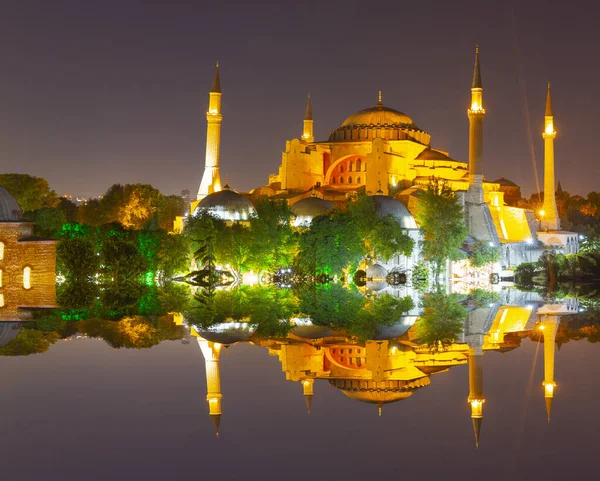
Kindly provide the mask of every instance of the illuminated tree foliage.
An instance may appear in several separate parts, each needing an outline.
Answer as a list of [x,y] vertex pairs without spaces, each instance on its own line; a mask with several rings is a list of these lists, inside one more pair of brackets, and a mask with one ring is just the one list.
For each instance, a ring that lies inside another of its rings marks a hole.
[[439,291],[424,295],[423,304],[423,315],[419,318],[417,326],[417,337],[421,343],[427,345],[432,352],[437,352],[447,349],[455,340],[462,330],[467,316],[467,311],[460,302],[461,298],[456,294],[447,295]]
[[480,241],[476,243],[470,255],[470,264],[474,267],[478,268],[490,264],[500,261],[500,249],[494,246],[490,246],[488,243]]
[[449,184],[437,178],[432,178],[418,203],[416,218],[423,232],[422,251],[425,259],[432,263],[435,277],[437,279],[442,270],[446,260],[456,260],[460,258],[459,250],[467,237],[468,230],[464,223],[463,211]]
[[54,207],[57,202],[56,192],[50,188],[48,183],[45,179],[25,174],[9,173],[11,174],[0,174],[0,185],[6,188],[11,195],[16,199],[19,205],[24,212],[34,211],[48,207]]

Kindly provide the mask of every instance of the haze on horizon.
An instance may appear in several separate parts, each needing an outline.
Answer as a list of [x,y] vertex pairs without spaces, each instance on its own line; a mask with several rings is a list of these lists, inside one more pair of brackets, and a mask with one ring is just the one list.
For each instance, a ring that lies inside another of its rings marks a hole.
[[526,197],[536,190],[533,163],[535,159],[541,184],[543,142],[541,136],[547,80],[551,80],[556,128],[556,177],[567,191],[582,194],[599,189],[600,167],[595,158],[595,113],[600,110],[600,99],[594,79],[598,78],[594,6],[585,2],[556,6],[536,0],[521,2],[422,2],[418,4],[378,3],[377,7],[358,2],[331,3],[239,5],[234,2],[150,5],[140,1],[85,2],[36,0],[4,6],[0,20],[0,56],[4,66],[0,81],[0,171],[27,173],[46,178],[59,194],[99,196],[113,183],[150,183],[165,193],[178,193],[185,187],[196,193],[203,172],[208,94],[216,60],[220,60],[223,101],[221,171],[232,187],[243,191],[265,184],[269,173],[277,172],[285,140],[300,136],[307,91],[312,96],[316,140],[323,140],[351,113],[374,105],[381,88],[384,104],[409,114],[418,126],[432,134],[432,146],[448,151],[453,158],[467,161],[468,125],[467,115],[475,44],[479,43],[487,115],[485,121],[484,172],[488,181],[503,175],[519,184]]

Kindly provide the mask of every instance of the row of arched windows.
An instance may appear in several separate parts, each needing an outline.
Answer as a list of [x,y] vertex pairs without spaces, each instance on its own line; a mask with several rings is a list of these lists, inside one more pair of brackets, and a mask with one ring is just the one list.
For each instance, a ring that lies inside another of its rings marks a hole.
[[[350,161],[348,164],[348,172],[356,171],[357,172],[361,172],[362,170],[362,163],[361,159],[357,159],[355,165],[354,161]],[[343,173],[345,168],[344,164],[340,164],[339,169],[339,173]]]
[[[344,176],[340,176],[339,179],[339,184],[342,184],[346,183],[345,180]],[[346,179],[348,184],[353,184],[353,178],[354,177],[350,176]],[[338,179],[334,176],[330,179],[332,184],[336,184]],[[356,183],[359,184],[361,183],[361,178],[360,176],[356,178]]]

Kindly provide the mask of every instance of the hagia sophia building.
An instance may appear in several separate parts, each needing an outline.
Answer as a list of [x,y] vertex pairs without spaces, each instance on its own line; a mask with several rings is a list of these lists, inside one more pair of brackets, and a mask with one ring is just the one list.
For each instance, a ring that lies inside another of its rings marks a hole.
[[544,186],[545,198],[540,220],[532,210],[515,207],[514,203],[520,196],[519,187],[504,177],[491,182],[484,178],[483,149],[483,127],[485,116],[482,79],[477,48],[471,91],[471,105],[467,112],[469,121],[469,163],[451,158],[449,152],[433,146],[430,134],[416,125],[410,116],[385,105],[381,91],[374,106],[352,114],[323,141],[316,141],[313,134],[313,118],[310,94],[307,103],[301,136],[287,141],[277,173],[271,174],[267,183],[246,193],[235,192],[222,184],[220,172],[220,135],[222,119],[221,108],[222,93],[218,63],[209,96],[205,168],[197,199],[191,206],[191,214],[203,208],[229,221],[245,221],[254,211],[252,201],[263,196],[286,199],[297,217],[307,222],[346,200],[351,193],[362,190],[385,203],[382,214],[392,213],[406,228],[417,227],[413,218],[420,193],[433,177],[445,180],[452,188],[464,209],[465,219],[472,240],[486,242],[501,248],[503,266],[513,266],[530,260],[544,250],[534,248],[543,244],[566,253],[577,252],[579,239],[575,233],[561,231],[555,197],[554,162],[554,140],[556,136],[549,83],[546,104],[544,138],[545,151]]

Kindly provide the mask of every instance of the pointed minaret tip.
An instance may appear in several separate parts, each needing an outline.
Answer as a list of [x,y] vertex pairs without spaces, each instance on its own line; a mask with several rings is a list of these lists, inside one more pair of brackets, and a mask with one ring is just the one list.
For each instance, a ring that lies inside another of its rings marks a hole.
[[219,63],[217,60],[216,65],[215,73],[214,75],[211,87],[211,93],[222,93],[221,88],[219,70]]
[[548,82],[547,93],[545,116],[553,116],[552,106],[550,82]]
[[551,420],[551,416],[552,404],[553,398],[547,397],[545,399],[546,404],[547,418],[549,424]]
[[472,84],[472,88],[477,88],[481,89],[482,88],[482,84],[480,68],[479,57],[479,48],[477,44],[476,49],[476,53],[474,70]]
[[313,120],[312,112],[311,97],[310,93],[308,93],[307,105],[306,107],[305,116],[304,120]]
[[219,430],[221,418],[221,415],[219,414],[215,414],[217,415],[210,415],[211,418],[213,422],[215,429],[217,439],[219,436]]
[[475,439],[476,445],[476,449],[480,448],[479,447],[480,432],[481,430],[482,418],[472,418],[472,422],[474,430]]
[[312,403],[313,395],[305,395],[305,401],[307,409],[308,414],[310,415],[311,411],[311,407]]

